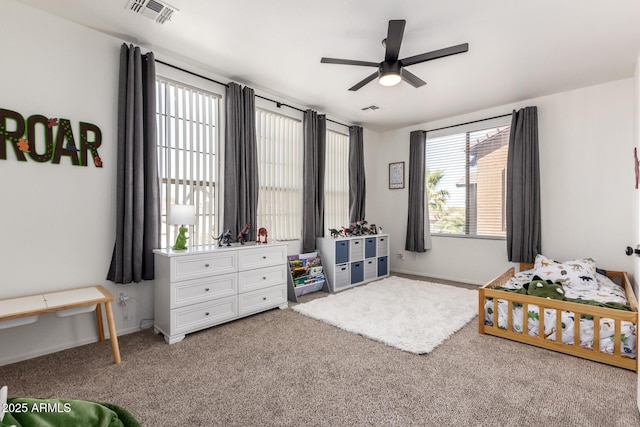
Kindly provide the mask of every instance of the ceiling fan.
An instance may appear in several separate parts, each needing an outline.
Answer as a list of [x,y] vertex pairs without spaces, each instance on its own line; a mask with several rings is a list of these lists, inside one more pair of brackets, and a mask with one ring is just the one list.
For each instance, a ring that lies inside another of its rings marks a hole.
[[400,49],[406,22],[405,20],[389,20],[387,38],[382,41],[385,48],[385,60],[379,63],[364,61],[321,57],[321,63],[352,65],[375,67],[379,69],[349,89],[351,91],[356,91],[375,79],[378,78],[381,85],[386,86],[394,86],[402,80],[417,88],[427,84],[414,74],[406,70],[405,67],[415,64],[456,54],[468,51],[468,43],[453,46],[422,54],[409,57],[402,59],[398,59]]

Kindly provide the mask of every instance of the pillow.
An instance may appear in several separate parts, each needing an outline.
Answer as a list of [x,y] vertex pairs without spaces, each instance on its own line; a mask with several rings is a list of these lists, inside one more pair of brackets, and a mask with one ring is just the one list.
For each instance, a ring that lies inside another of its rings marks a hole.
[[598,290],[598,285],[596,279],[596,261],[592,258],[586,258],[559,263],[540,254],[536,256],[534,267],[534,273],[543,279],[562,284],[564,286],[575,289],[592,290]]

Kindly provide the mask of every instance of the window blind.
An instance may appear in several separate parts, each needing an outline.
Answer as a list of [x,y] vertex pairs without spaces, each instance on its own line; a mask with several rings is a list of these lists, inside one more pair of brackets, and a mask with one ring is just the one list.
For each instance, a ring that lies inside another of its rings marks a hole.
[[263,109],[256,109],[256,128],[258,152],[260,190],[259,191],[257,215],[258,227],[266,227],[269,233],[269,238],[283,241],[301,239],[302,227],[302,194],[303,160],[302,121]]
[[506,197],[506,167],[510,127],[506,118],[497,121],[479,123],[461,128],[452,128],[434,135],[427,133],[426,152],[426,183],[427,199],[432,234],[504,238],[506,234],[505,207]]
[[178,230],[178,226],[169,225],[167,219],[172,204],[191,204],[195,206],[196,224],[189,229],[189,246],[213,243],[214,230],[216,226],[217,194],[217,169],[218,123],[219,95],[157,76],[156,83],[156,103],[158,164],[161,194],[161,217],[162,221],[161,238],[162,247],[170,247],[175,240]]
[[349,136],[329,129],[326,136],[325,176],[324,191],[325,224],[326,228],[334,228],[340,230],[342,226],[349,226],[349,220]]

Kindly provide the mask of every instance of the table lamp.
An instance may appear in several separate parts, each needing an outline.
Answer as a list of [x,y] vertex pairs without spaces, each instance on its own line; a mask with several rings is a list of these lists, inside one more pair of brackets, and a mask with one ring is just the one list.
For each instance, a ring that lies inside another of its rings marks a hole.
[[195,224],[195,207],[192,205],[183,205],[177,204],[171,206],[169,217],[169,225],[179,225],[179,233],[176,239],[176,241],[172,249],[177,250],[186,250],[187,248],[186,244],[188,238],[185,233],[189,230],[186,226]]

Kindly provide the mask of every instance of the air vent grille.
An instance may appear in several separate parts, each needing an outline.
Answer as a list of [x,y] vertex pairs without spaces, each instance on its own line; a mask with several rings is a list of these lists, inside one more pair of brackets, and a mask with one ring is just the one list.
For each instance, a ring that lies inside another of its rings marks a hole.
[[141,15],[162,24],[170,20],[174,12],[179,11],[176,8],[166,3],[155,0],[128,0],[124,8]]
[[371,105],[363,108],[362,107],[362,111],[375,111],[381,108],[375,105]]

